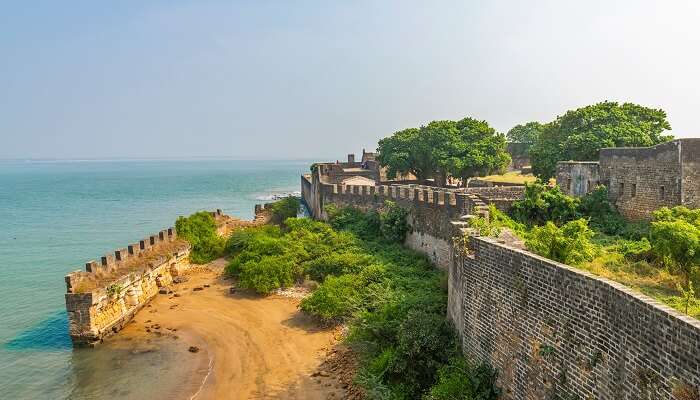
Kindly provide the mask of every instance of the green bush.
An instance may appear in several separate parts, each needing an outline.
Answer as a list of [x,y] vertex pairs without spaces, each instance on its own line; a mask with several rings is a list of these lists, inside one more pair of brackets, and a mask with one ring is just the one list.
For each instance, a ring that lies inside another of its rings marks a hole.
[[370,264],[372,260],[370,256],[350,251],[352,252],[332,253],[310,261],[306,265],[306,271],[311,279],[321,282],[329,275],[337,275],[360,272],[362,269]]
[[614,206],[608,199],[608,191],[607,187],[601,185],[581,198],[579,209],[579,214],[589,217],[589,225],[593,228],[604,233],[611,235],[618,235],[624,233],[627,223]]
[[593,236],[593,232],[588,227],[586,219],[579,219],[565,224],[560,228],[551,222],[547,222],[544,226],[539,226],[533,227],[526,240],[526,244],[528,249],[544,257],[557,261],[571,265],[576,265],[586,261],[592,260],[595,252],[595,247],[590,241]]
[[408,224],[406,220],[408,211],[396,205],[396,203],[390,201],[386,201],[385,204],[386,209],[380,213],[380,231],[384,239],[390,242],[402,243],[405,239],[408,228]]
[[292,218],[297,216],[300,208],[300,199],[296,197],[292,196],[287,197],[277,201],[273,203],[272,208],[272,222],[278,224],[283,223],[288,218]]
[[553,222],[555,225],[560,226],[569,221],[579,218],[579,199],[564,194],[558,186],[551,188],[539,181],[532,184],[526,184],[524,198],[513,203],[510,213],[514,220],[529,226],[536,225],[542,225],[548,222]]
[[381,235],[380,228],[380,216],[378,212],[372,211],[365,213],[354,207],[348,207],[336,208],[331,205],[326,208],[329,216],[330,225],[337,230],[345,230],[353,233],[363,240],[372,240],[377,238]]
[[447,300],[444,274],[435,268],[424,255],[404,248],[401,244],[407,228],[404,211],[390,203],[382,213],[364,213],[352,208],[335,209],[330,212],[330,225],[308,219],[292,218],[286,219],[284,230],[259,227],[240,231],[234,234],[226,247],[235,256],[227,268],[228,273],[239,277],[242,286],[264,293],[310,278],[321,282],[315,290],[300,303],[300,309],[329,323],[348,321],[350,329],[349,342],[362,356],[362,365],[357,378],[372,398],[401,399],[420,399],[436,380],[437,372],[455,353],[456,336],[445,317]]
[[303,299],[300,305],[301,310],[321,318],[326,321],[331,322],[339,321],[348,317],[359,311],[362,306],[361,302],[362,298],[360,291],[362,287],[361,283],[356,275],[342,275],[337,277],[333,276],[328,276],[327,278],[312,295]]
[[497,400],[501,392],[495,386],[497,374],[495,370],[486,364],[482,364],[476,367],[472,366],[462,356],[452,357],[449,363],[438,370],[438,382],[431,389],[428,395],[425,396],[425,400]]
[[411,393],[420,394],[435,383],[438,370],[455,354],[455,334],[449,323],[444,316],[420,311],[411,311],[399,327],[395,352],[389,364],[385,375],[390,383],[399,384]]
[[288,258],[284,256],[277,255],[273,256],[265,256],[258,260],[250,260],[240,265],[239,278],[239,283],[242,287],[252,289],[261,294],[268,294],[278,288],[282,288],[292,286],[299,274],[298,267]]
[[213,217],[207,212],[203,211],[192,214],[188,217],[179,217],[176,222],[176,229],[178,236],[185,239],[191,244],[192,248],[190,255],[191,262],[202,265],[224,255],[225,239],[219,236],[216,231],[216,225]]

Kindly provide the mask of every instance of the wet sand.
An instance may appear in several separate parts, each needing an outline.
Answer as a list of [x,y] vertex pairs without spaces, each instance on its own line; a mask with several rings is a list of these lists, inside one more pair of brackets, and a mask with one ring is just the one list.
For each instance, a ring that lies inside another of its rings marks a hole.
[[199,350],[191,355],[199,373],[193,375],[192,390],[185,398],[201,400],[216,399],[324,399],[345,397],[343,386],[334,376],[319,376],[317,370],[337,340],[335,330],[320,327],[297,309],[298,299],[276,296],[263,297],[244,291],[229,294],[232,282],[222,278],[221,273],[225,264],[225,260],[217,260],[204,267],[197,267],[187,274],[188,281],[172,286],[173,294],[158,294],[153,301],[136,315],[135,320],[117,335],[122,339],[143,340],[153,336],[170,337],[183,346],[197,346]]

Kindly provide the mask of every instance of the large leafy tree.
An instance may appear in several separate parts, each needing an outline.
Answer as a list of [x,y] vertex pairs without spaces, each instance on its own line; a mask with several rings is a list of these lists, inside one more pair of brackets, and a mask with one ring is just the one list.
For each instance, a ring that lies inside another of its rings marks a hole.
[[434,166],[432,161],[427,155],[427,151],[421,148],[422,142],[419,138],[420,130],[416,128],[410,128],[395,132],[392,136],[381,139],[378,144],[378,152],[377,159],[381,165],[387,167],[387,174],[389,178],[393,179],[400,173],[410,173],[416,176],[420,180],[424,180],[432,177],[434,173]]
[[650,146],[670,140],[672,136],[664,135],[664,131],[671,129],[664,110],[650,108],[631,103],[620,104],[606,101],[567,112],[552,122],[544,126],[538,138],[529,151],[534,173],[543,180],[555,176],[557,161],[572,160],[584,161],[597,160],[599,149],[607,147],[633,147]]
[[539,137],[541,133],[544,129],[544,125],[539,122],[533,121],[525,124],[521,124],[517,125],[509,130],[506,135],[509,142],[517,143],[534,144]]
[[479,121],[472,118],[465,118],[455,123],[459,133],[457,155],[452,162],[449,169],[452,175],[461,179],[465,184],[470,177],[486,175],[503,169],[509,164],[511,159],[506,150],[506,140],[505,136],[497,132],[484,121]]
[[392,136],[379,140],[378,161],[387,168],[388,177],[393,178],[399,173],[411,173],[421,180],[432,178],[440,185],[444,186],[449,176],[459,177],[466,181],[469,177],[487,173],[504,168],[509,163],[510,159],[506,151],[505,137],[498,133],[485,122],[469,118],[458,121],[434,121],[417,129],[411,128],[396,132]]

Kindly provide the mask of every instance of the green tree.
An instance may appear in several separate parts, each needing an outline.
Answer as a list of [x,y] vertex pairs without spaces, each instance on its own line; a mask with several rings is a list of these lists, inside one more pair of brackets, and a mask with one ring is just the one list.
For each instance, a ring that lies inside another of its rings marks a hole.
[[378,152],[377,159],[381,165],[387,167],[387,174],[390,179],[394,178],[399,174],[403,174],[410,173],[414,175],[420,180],[424,180],[433,177],[435,170],[435,166],[428,149],[424,148],[423,141],[418,128],[408,128],[394,133],[393,135],[382,139],[378,142]]
[[507,145],[505,136],[497,132],[485,121],[479,121],[472,118],[465,118],[456,122],[456,126],[459,131],[459,139],[456,145],[455,154],[452,159],[448,162],[450,174],[461,179],[465,186],[470,177],[487,175],[494,172],[503,170],[512,161],[506,150]]
[[664,131],[671,128],[664,110],[654,109],[631,103],[622,103],[606,101],[567,112],[552,122],[545,125],[538,138],[530,149],[530,155],[534,174],[543,179],[549,179],[555,175],[557,161],[568,160],[598,160],[598,150],[607,147],[635,147],[650,146],[670,140],[671,136],[663,135]]
[[444,186],[449,176],[459,177],[464,181],[472,176],[489,173],[504,168],[510,161],[506,148],[505,136],[498,133],[485,122],[469,118],[465,118],[459,121],[434,121],[417,129],[413,128],[400,131],[387,138],[380,139],[378,149],[378,162],[387,168],[388,177],[393,178],[399,173],[411,173],[421,180],[433,178],[439,186]]
[[507,134],[506,134],[508,141],[515,143],[523,143],[532,144],[536,142],[544,128],[544,125],[539,122],[533,121],[525,124],[521,124],[517,125],[509,130]]

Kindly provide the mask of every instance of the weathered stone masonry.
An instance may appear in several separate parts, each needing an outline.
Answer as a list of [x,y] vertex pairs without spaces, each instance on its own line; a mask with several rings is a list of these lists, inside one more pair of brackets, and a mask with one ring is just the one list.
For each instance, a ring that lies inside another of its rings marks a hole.
[[629,219],[649,219],[653,211],[665,206],[671,207],[681,205],[696,208],[700,207],[700,139],[679,139],[651,147],[629,148],[605,148],[600,150],[599,162],[589,162],[566,161],[557,163],[557,182],[565,193],[577,196],[583,195],[591,190],[598,183],[607,186],[610,201],[614,203],[622,215]]
[[700,386],[700,323],[622,285],[510,246],[496,239],[468,236],[469,251],[453,239],[467,232],[466,215],[478,213],[487,216],[487,208],[477,195],[435,189],[431,190],[400,186],[344,186],[323,183],[321,177],[302,176],[302,195],[315,218],[326,219],[324,208],[329,204],[352,205],[365,209],[380,209],[387,198],[408,209],[412,229],[405,244],[430,256],[439,267],[448,269],[448,315],[459,331],[465,354],[474,359],[487,361],[499,370],[499,383],[506,399],[683,399],[673,395],[684,389],[695,394]]

